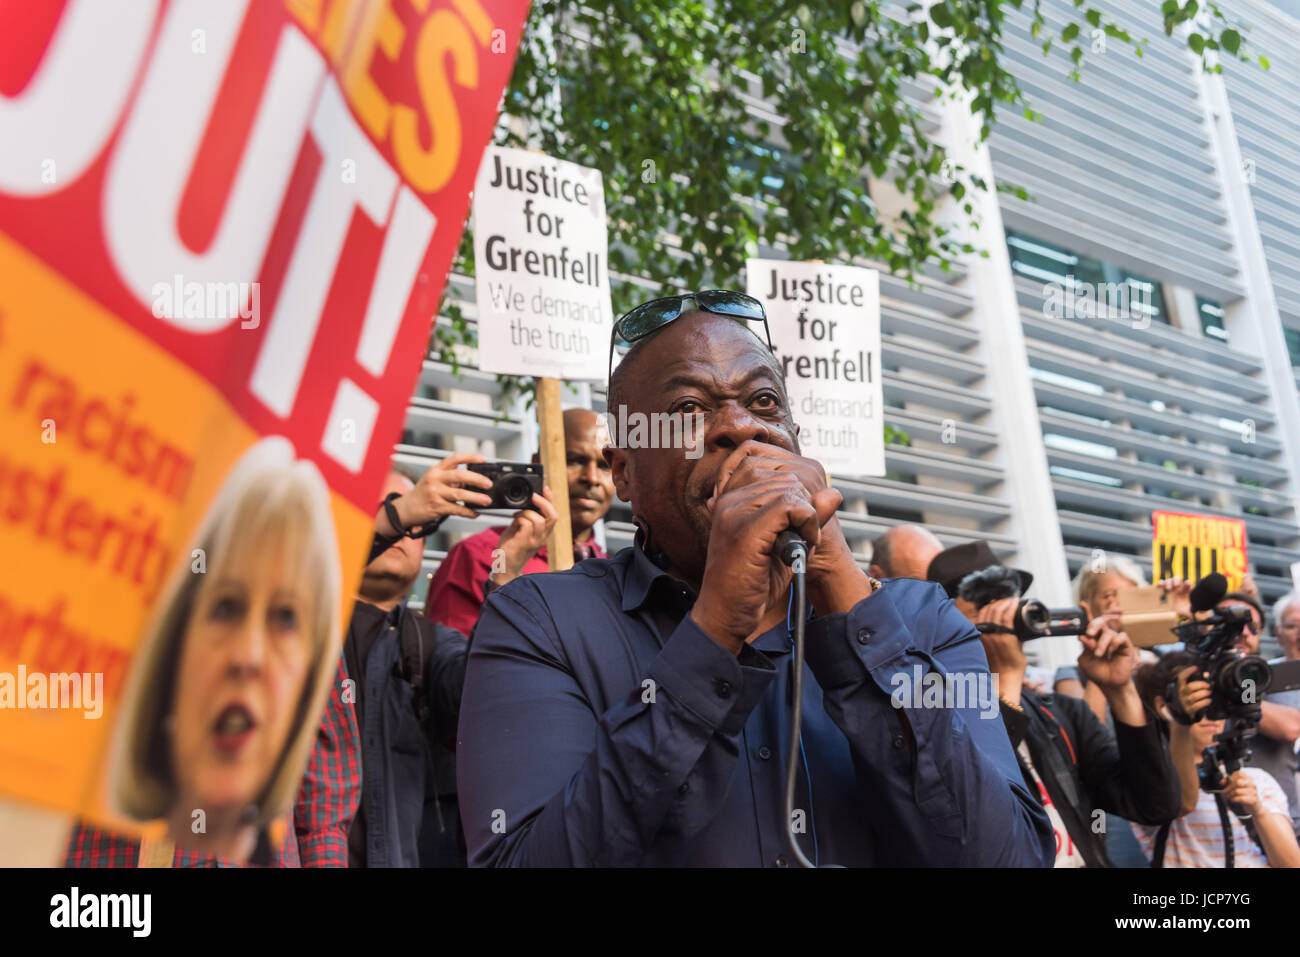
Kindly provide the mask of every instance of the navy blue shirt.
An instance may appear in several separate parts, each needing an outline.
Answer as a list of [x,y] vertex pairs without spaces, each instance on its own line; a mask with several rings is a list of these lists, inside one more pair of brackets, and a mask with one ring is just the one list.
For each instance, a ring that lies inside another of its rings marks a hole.
[[[788,626],[783,622],[732,656],[688,617],[695,593],[632,547],[609,559],[589,559],[569,571],[520,577],[490,595],[472,639],[458,735],[458,782],[470,863],[479,866],[779,866],[790,863],[784,844],[782,800],[793,670]],[[804,854],[820,865],[1052,866],[1055,842],[1046,814],[1026,789],[997,707],[989,718],[977,707],[893,707],[898,678],[932,671],[989,676],[978,634],[936,584],[895,578],[846,613],[814,617],[807,624],[801,763],[794,829]]]

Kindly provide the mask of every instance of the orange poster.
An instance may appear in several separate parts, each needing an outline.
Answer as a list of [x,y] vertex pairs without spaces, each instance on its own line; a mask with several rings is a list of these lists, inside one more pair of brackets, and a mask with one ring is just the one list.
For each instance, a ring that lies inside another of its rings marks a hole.
[[[181,797],[210,806],[257,797],[264,811],[284,812],[304,763],[339,659],[343,627],[369,546],[378,495],[403,420],[527,12],[527,0],[135,0],[127,4],[71,1],[0,4],[0,483],[0,794],[8,810],[31,804],[136,833],[172,816]],[[257,679],[229,693],[222,650],[247,620],[261,627]],[[22,836],[0,832],[0,862]],[[202,763],[216,740],[221,761]]]

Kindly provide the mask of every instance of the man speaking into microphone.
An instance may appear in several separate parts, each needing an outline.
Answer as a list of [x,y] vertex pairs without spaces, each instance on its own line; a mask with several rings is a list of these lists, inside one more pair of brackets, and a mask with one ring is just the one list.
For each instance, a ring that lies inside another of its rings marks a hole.
[[[715,290],[647,302],[620,318],[613,333],[631,346],[610,383],[607,407],[613,416],[697,416],[703,451],[627,445],[605,449],[617,492],[632,505],[638,530],[635,546],[568,571],[519,578],[490,595],[472,641],[459,725],[458,778],[471,866],[783,866],[793,864],[787,834],[815,865],[1050,866],[1055,848],[1046,816],[1025,787],[1001,721],[982,719],[977,699],[896,707],[898,683],[927,673],[989,681],[978,634],[936,584],[909,580],[873,581],[856,565],[834,515],[841,500],[817,462],[800,456],[793,417],[760,302],[738,293]],[[791,570],[778,558],[778,536],[792,529],[808,544],[806,647],[800,740],[787,740],[793,699]],[[799,751],[793,814],[784,813],[784,769],[792,748]]]

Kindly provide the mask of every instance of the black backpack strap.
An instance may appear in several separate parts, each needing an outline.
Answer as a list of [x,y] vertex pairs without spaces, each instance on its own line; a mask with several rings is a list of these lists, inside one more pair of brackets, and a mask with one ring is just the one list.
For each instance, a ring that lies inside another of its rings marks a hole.
[[410,684],[414,692],[413,699],[415,711],[422,728],[426,727],[430,712],[424,685],[425,681],[425,648],[424,635],[417,616],[403,605],[400,613],[399,628],[401,677]]
[[[413,693],[413,709],[425,738],[426,773],[427,785],[432,792],[440,834],[446,830],[442,814],[440,796],[437,789],[437,774],[433,756],[434,730],[432,726],[432,712],[425,686],[425,621],[432,631],[433,623],[402,606],[399,630],[402,677],[411,685]],[[431,643],[436,639],[431,636]]]
[[1160,827],[1156,835],[1151,865],[1152,868],[1162,868],[1168,836],[1171,828],[1171,823],[1166,823]]

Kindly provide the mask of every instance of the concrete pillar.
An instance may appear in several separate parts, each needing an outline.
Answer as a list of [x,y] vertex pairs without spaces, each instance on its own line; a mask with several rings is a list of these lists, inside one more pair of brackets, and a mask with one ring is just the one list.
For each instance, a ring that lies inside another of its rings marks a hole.
[[[1019,542],[1018,565],[1034,574],[1033,595],[1053,606],[1072,604],[1068,570],[1035,397],[991,160],[987,146],[976,144],[977,130],[965,96],[939,100],[944,113],[943,136],[951,161],[983,178],[990,190],[971,189],[967,194],[981,225],[978,231],[965,234],[972,244],[988,252],[988,258],[970,257],[966,284],[973,298],[972,322],[982,333],[977,353],[988,369],[987,386],[993,405],[989,423],[1000,438],[995,458],[1006,470],[1006,497],[1012,509],[1007,532]],[[1052,668],[1074,662],[1081,648],[1074,638],[1036,640],[1030,647],[1037,665]],[[964,211],[954,210],[954,218],[965,219]]]
[[1272,436],[1282,443],[1282,460],[1289,474],[1289,491],[1294,510],[1295,497],[1300,487],[1300,402],[1259,230],[1222,76],[1206,73],[1197,65],[1196,74],[1207,121],[1212,155],[1215,159],[1231,234],[1238,254],[1246,295],[1233,303],[1224,303],[1224,324],[1229,334],[1229,347],[1261,358],[1277,424]]

